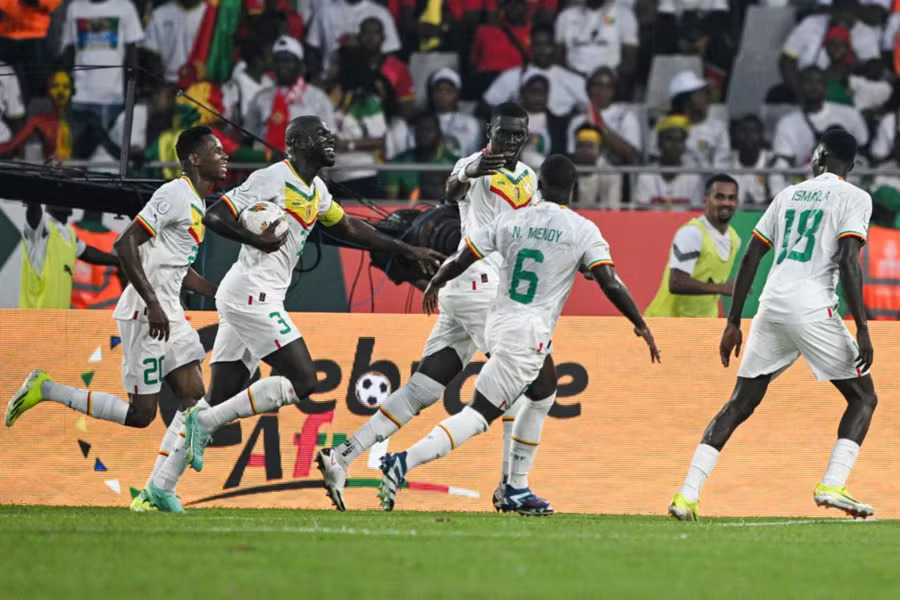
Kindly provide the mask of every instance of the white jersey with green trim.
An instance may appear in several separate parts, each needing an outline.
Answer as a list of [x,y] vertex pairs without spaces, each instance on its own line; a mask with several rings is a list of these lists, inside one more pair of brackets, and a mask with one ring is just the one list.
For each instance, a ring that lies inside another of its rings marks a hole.
[[[146,276],[169,320],[184,319],[184,314],[180,299],[182,284],[188,269],[195,259],[204,235],[203,217],[205,213],[205,200],[201,198],[189,178],[182,176],[163,185],[157,189],[135,219],[152,237],[138,247],[141,263]],[[130,283],[123,292],[113,312],[113,318],[121,320],[146,319],[145,310],[146,304]]]
[[[503,168],[495,173],[470,180],[469,190],[459,202],[461,233],[460,250],[464,245],[463,239],[473,230],[490,225],[500,214],[510,214],[540,202],[540,197],[537,191],[537,174],[520,160],[513,171]],[[503,261],[499,255],[491,255],[473,265],[466,273],[467,277],[457,281],[472,279],[472,275],[488,274],[494,278]],[[459,172],[481,155],[482,150],[457,161],[450,176],[456,177]]]
[[773,322],[812,322],[830,317],[838,306],[838,298],[835,290],[839,279],[839,268],[836,257],[840,238],[851,236],[858,237],[865,243],[872,211],[871,195],[831,173],[825,173],[802,183],[788,187],[776,196],[754,229],[754,235],[774,250],[774,260],[761,296],[757,315]]
[[223,195],[223,200],[237,218],[244,209],[260,202],[271,202],[286,210],[289,227],[286,241],[278,251],[267,253],[246,244],[242,245],[238,258],[221,282],[215,299],[241,303],[256,302],[279,302],[284,300],[295,267],[303,250],[309,234],[317,221],[329,227],[340,221],[344,214],[343,209],[333,199],[325,183],[317,176],[308,184],[302,180],[288,160],[284,160],[252,173],[242,185]]
[[480,257],[496,251],[505,261],[500,271],[500,285],[498,294],[490,309],[490,313],[512,313],[542,320],[553,329],[572,288],[579,264],[589,269],[599,265],[612,264],[609,246],[594,223],[563,206],[547,201],[532,208],[498,218],[490,226],[477,229],[463,240],[474,254]]

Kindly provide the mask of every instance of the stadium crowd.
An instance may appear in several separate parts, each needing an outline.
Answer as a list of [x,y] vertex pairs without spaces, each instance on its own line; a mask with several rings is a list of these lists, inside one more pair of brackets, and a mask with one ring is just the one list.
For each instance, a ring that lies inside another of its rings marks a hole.
[[[234,162],[265,162],[284,147],[284,126],[294,116],[318,114],[338,135],[338,168],[331,175],[343,194],[396,199],[434,199],[442,196],[444,172],[377,170],[378,163],[448,165],[484,146],[483,124],[491,105],[517,99],[529,113],[530,138],[522,160],[536,169],[550,152],[565,152],[584,167],[651,166],[684,167],[684,173],[584,173],[580,178],[576,200],[581,207],[702,208],[704,175],[690,168],[801,167],[808,164],[817,139],[829,126],[840,124],[856,137],[870,166],[900,169],[895,141],[900,100],[896,84],[900,53],[900,16],[891,0],[759,0],[353,0],[173,0],[160,4],[145,0],[10,0],[4,4],[0,29],[0,156],[81,161],[107,166],[118,161],[123,135],[126,67],[134,67],[137,93],[129,154],[137,168],[155,161],[174,161],[174,138],[189,125],[210,124],[219,134]],[[743,29],[753,5],[795,16],[770,67],[778,76],[756,110],[728,115],[729,87],[749,84],[732,76],[736,59],[765,37]],[[878,206],[873,222],[890,225],[900,222],[900,178],[880,176],[866,182]],[[739,175],[741,205],[763,205],[786,183],[782,176]]]

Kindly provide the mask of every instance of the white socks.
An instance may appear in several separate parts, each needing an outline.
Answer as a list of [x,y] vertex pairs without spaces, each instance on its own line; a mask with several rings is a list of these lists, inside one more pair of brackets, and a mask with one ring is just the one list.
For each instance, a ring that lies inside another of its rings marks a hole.
[[688,502],[696,503],[699,499],[699,496],[705,481],[716,464],[720,452],[713,447],[705,444],[699,444],[696,450],[690,465],[686,479],[680,490],[680,492]]
[[208,431],[215,431],[220,427],[237,419],[275,410],[288,403],[296,403],[298,399],[289,380],[285,377],[277,376],[262,379],[254,383],[247,389],[218,405],[204,410],[198,411],[196,415],[197,422]]
[[859,452],[860,447],[857,443],[847,439],[838,439],[835,444],[822,481],[823,485],[841,487],[845,485]]
[[522,406],[514,422],[510,452],[510,464],[507,472],[508,478],[507,483],[513,487],[519,489],[528,487],[527,475],[533,464],[540,440],[544,421],[556,398],[555,391],[550,397],[535,401],[527,398],[521,400]]
[[187,465],[185,457],[185,439],[183,431],[184,413],[178,410],[164,437],[163,444],[164,446],[173,432],[169,453],[160,466],[158,461],[159,468],[155,468],[149,480],[157,488],[168,491],[174,491],[176,485]]
[[407,452],[406,462],[408,470],[446,455],[472,437],[487,430],[489,425],[482,415],[469,406],[465,406],[462,411],[444,420],[432,430],[429,435],[412,446]]
[[51,400],[65,405],[77,411],[92,417],[117,423],[124,424],[129,406],[128,402],[110,394],[74,388],[50,381],[46,381],[41,384],[41,394],[44,399]]
[[528,400],[521,397],[502,415],[503,444],[502,451],[502,462],[501,481],[505,482],[509,469],[513,427],[516,417],[521,409],[523,402]]
[[170,456],[178,438],[182,436],[184,420],[184,411],[176,411],[172,421],[169,426],[164,435],[156,461],[152,471],[147,481],[148,484],[153,482],[153,478],[159,471]]
[[335,450],[337,460],[345,469],[361,454],[370,448],[377,442],[388,438],[423,409],[437,402],[445,389],[443,385],[423,374],[415,372],[407,383],[391,393],[376,413],[354,434]]

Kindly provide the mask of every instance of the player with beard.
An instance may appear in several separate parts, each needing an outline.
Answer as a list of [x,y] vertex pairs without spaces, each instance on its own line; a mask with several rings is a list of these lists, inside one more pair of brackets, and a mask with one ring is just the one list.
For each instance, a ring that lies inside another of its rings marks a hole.
[[644,317],[719,317],[719,295],[732,295],[733,283],[729,278],[742,241],[735,230],[729,223],[735,212],[738,201],[738,185],[734,178],[724,174],[716,174],[707,181],[704,195],[705,209],[702,217],[692,219],[678,230],[674,238],[669,263],[656,296],[646,310]]
[[[220,324],[211,356],[212,372],[210,398],[229,397],[221,403],[202,401],[185,416],[186,460],[198,471],[202,470],[204,450],[216,429],[237,419],[275,410],[288,403],[295,403],[313,393],[317,380],[316,370],[304,340],[283,305],[293,272],[310,232],[317,222],[329,228],[337,237],[376,251],[396,253],[421,263],[428,273],[439,267],[443,255],[430,249],[415,247],[380,233],[363,221],[346,215],[317,174],[321,168],[333,165],[335,160],[335,136],[319,117],[303,116],[291,121],[284,134],[290,158],[254,172],[240,187],[229,192],[210,208],[204,221],[213,231],[243,244],[236,262],[222,280],[216,298]],[[251,233],[238,222],[241,211],[263,201],[275,203],[286,211],[288,228],[279,235],[275,234],[275,224],[262,234]],[[251,374],[261,359],[282,375],[262,379],[245,388]]]
[[206,355],[197,333],[186,319],[180,300],[181,288],[209,296],[216,295],[216,287],[190,268],[204,237],[205,197],[211,193],[216,182],[226,179],[228,158],[220,142],[208,127],[195,127],[180,133],[175,150],[182,166],[183,176],[162,185],[116,241],[114,247],[130,283],[124,291],[113,313],[121,336],[123,349],[123,386],[129,392],[130,402],[107,393],[73,388],[53,382],[44,371],[34,370],[10,402],[6,413],[6,425],[11,426],[22,413],[44,400],[52,400],[92,417],[135,427],[147,427],[154,421],[163,379],[173,390],[181,405],[164,436],[156,463],[145,488],[133,501],[131,507],[136,512],[158,509],[167,512],[183,512],[173,491],[185,467],[182,431],[185,412],[204,396],[204,387],[200,364]]
[[[376,442],[388,438],[418,413],[439,400],[448,384],[460,373],[478,348],[486,353],[484,329],[488,308],[497,295],[499,283],[498,269],[502,264],[500,253],[494,253],[475,263],[462,275],[440,290],[440,315],[426,343],[422,360],[409,381],[391,394],[372,417],[340,446],[321,450],[316,456],[319,469],[323,472],[326,488],[338,511],[346,510],[343,493],[349,465]],[[447,198],[459,204],[462,235],[460,249],[468,232],[491,223],[500,215],[513,213],[537,202],[537,177],[534,171],[518,159],[528,136],[528,116],[522,105],[512,102],[498,104],[492,111],[488,132],[489,142],[487,148],[458,161],[447,181]],[[534,495],[512,508],[503,500],[505,480],[501,479],[493,499],[496,510],[513,510],[528,514],[552,514],[550,503]],[[504,437],[502,477],[506,475],[515,416],[519,406],[515,403],[504,416]],[[551,403],[540,408],[548,413]]]

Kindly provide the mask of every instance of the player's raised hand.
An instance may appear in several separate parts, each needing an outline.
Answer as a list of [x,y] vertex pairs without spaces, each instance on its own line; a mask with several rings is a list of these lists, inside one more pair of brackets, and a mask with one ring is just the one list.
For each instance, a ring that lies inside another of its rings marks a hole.
[[152,339],[157,339],[163,341],[168,341],[170,332],[169,321],[164,311],[158,302],[147,305],[147,316],[149,328],[149,334]]
[[284,243],[287,237],[289,229],[285,228],[280,234],[276,234],[276,229],[281,221],[277,221],[269,226],[263,233],[259,235],[257,242],[254,246],[259,249],[267,253],[271,253],[277,251]]
[[474,160],[465,166],[465,174],[470,179],[493,174],[507,162],[508,158],[505,154],[495,154],[484,151]]
[[414,246],[409,246],[406,253],[407,258],[417,261],[425,273],[429,276],[433,276],[440,267],[442,262],[446,259],[445,255],[429,248]]
[[635,327],[634,330],[635,335],[644,339],[650,351],[651,363],[661,363],[661,354],[655,343],[655,341],[649,327],[645,326],[642,328]]
[[721,360],[724,367],[728,367],[730,362],[730,356],[733,349],[734,351],[734,356],[739,358],[742,341],[742,333],[740,327],[729,322],[721,338],[719,351]]
[[874,349],[869,334],[868,328],[866,327],[857,330],[857,342],[859,354],[856,360],[855,366],[861,373],[865,373],[872,365],[874,358]]
[[427,315],[431,315],[437,312],[438,300],[438,294],[441,286],[434,285],[434,280],[431,280],[425,290],[423,300],[423,308]]

